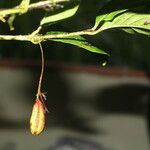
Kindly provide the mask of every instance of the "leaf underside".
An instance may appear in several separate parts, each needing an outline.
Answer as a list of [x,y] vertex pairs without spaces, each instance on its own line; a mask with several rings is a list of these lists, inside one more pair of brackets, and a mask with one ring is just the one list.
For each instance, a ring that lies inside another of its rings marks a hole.
[[[68,36],[70,37],[65,38],[67,37],[63,38],[52,38],[52,39],[50,38],[49,40],[58,42],[65,43],[77,46],[84,49],[94,53],[105,54],[103,55],[108,55],[106,52],[98,48],[87,42],[87,40],[81,36]],[[66,34],[68,33],[62,32],[50,32],[46,34],[59,34],[61,33]]]

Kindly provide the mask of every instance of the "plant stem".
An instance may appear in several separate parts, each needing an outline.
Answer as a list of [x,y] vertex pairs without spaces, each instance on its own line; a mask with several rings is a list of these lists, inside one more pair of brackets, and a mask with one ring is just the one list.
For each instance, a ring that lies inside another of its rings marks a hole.
[[44,56],[43,49],[41,43],[39,43],[41,54],[41,72],[39,80],[38,88],[37,93],[37,98],[38,100],[41,95],[42,94],[41,91],[42,80],[44,71]]
[[[46,7],[47,6],[51,7],[58,3],[65,2],[69,1],[67,0],[44,0],[46,1],[42,1],[34,3],[28,5],[27,11],[29,10],[38,9],[42,9]],[[17,6],[9,9],[1,9],[0,11],[0,15],[1,17],[5,17],[9,15],[18,14],[22,14],[24,12],[22,7],[21,7],[22,5],[21,4]]]
[[73,36],[86,35],[94,35],[99,33],[105,30],[106,30],[114,28],[128,28],[126,27],[135,28],[139,28],[140,30],[139,26],[135,27],[137,26],[127,25],[120,25],[118,26],[111,26],[106,28],[102,27],[99,28],[95,30],[93,30],[93,28],[80,31],[68,33],[54,34],[49,34],[43,35],[39,34],[23,35],[0,35],[0,40],[12,40],[25,41],[29,41],[35,44],[37,44],[44,41],[55,38],[65,38]]
[[36,96],[36,101],[37,99],[40,100],[43,104],[45,112],[49,112],[44,102],[45,99],[46,101],[46,98],[45,93],[42,93],[41,90],[43,76],[45,63],[43,62],[45,62],[44,58],[44,54],[43,49],[41,43],[39,43],[41,54],[41,71],[38,85],[38,88]]
[[45,41],[52,38],[64,38],[72,36],[85,35],[92,35],[96,34],[96,31],[94,31],[90,29],[86,30],[84,30],[76,32],[67,33],[57,34],[50,34],[44,35],[38,34],[34,35],[30,34],[32,35],[0,35],[0,40],[12,40],[25,41],[29,41],[35,44],[37,44],[43,41]]
[[46,6],[50,7],[54,5],[55,4],[69,1],[67,0],[44,0],[46,1],[42,1],[35,3],[29,5],[29,10],[38,9],[42,9],[46,7]]

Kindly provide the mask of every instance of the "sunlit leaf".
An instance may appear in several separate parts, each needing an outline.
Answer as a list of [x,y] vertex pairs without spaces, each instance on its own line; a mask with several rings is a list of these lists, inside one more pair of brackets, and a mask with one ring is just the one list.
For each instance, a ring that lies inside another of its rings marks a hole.
[[97,28],[102,21],[110,21],[117,15],[126,11],[126,9],[122,10],[118,10],[110,13],[99,15],[96,17],[94,28]]
[[[150,18],[150,14],[139,13],[131,12],[125,12],[115,17],[113,20],[109,21],[105,21],[101,26],[99,29],[99,32],[101,32],[101,31],[113,28],[121,28],[129,32],[129,30],[126,30],[129,28],[139,33],[143,34],[150,35],[150,24],[146,24],[145,21],[146,21]],[[130,31],[131,33],[131,30]]]
[[58,10],[57,11],[48,13],[41,21],[40,24],[41,26],[45,24],[50,24],[55,23],[61,20],[63,20],[67,18],[72,17],[77,11],[79,7],[79,2],[77,1],[73,3],[72,4]]

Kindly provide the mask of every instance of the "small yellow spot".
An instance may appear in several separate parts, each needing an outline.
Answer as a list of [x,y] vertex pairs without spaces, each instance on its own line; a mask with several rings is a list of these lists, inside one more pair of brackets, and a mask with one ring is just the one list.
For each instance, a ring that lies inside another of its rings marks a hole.
[[107,62],[103,62],[102,65],[104,68],[107,64]]

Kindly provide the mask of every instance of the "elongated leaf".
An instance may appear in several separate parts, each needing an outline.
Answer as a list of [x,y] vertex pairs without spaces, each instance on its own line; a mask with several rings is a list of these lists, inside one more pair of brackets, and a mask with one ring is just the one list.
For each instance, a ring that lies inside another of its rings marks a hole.
[[149,31],[142,29],[137,28],[133,28],[133,29],[135,32],[147,35],[150,35],[150,31]]
[[69,5],[66,7],[62,8],[59,10],[53,13],[49,13],[41,20],[40,24],[41,26],[45,24],[50,24],[55,23],[59,21],[73,16],[77,11],[79,7],[79,5],[78,1],[74,3],[70,5]]
[[94,29],[96,29],[102,21],[110,21],[117,15],[126,11],[128,9],[123,9],[125,10],[118,10],[110,13],[104,14],[97,16],[95,22]]
[[150,35],[150,31],[149,33],[148,30],[141,29],[137,28],[123,28],[122,30],[128,33],[133,34],[138,33],[148,35]]
[[125,29],[130,28],[139,33],[143,34],[150,35],[150,24],[144,23],[150,18],[150,14],[141,14],[133,12],[126,12],[116,17],[111,21],[105,21],[102,25],[99,30],[99,32],[105,30],[113,28],[121,28]]
[[[49,40],[58,42],[65,43],[77,46],[84,49],[94,53],[96,53],[108,55],[109,54],[104,51],[92,45],[86,41],[86,39],[81,36],[69,36],[71,37],[57,38],[52,38],[52,39],[50,38]],[[51,32],[47,34],[57,34],[61,33],[62,35],[62,32]],[[64,31],[63,33],[65,34]]]
[[135,34],[135,30],[134,32],[133,28],[124,28],[126,29],[121,29],[124,31],[131,34]]

